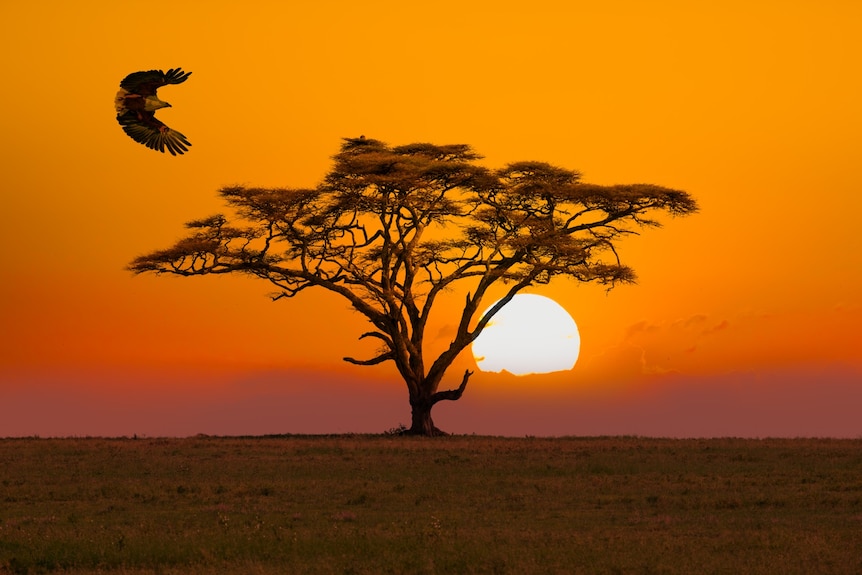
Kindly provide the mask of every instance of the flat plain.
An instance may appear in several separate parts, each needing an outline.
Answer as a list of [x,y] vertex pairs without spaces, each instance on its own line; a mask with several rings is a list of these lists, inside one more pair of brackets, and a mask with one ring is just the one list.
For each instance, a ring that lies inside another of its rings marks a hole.
[[0,573],[138,574],[271,573],[347,574],[522,573],[698,573],[757,574],[862,573],[862,440],[810,439],[658,439],[632,437],[568,438],[502,438],[455,436],[430,439],[390,436],[349,435],[256,437],[0,439]]

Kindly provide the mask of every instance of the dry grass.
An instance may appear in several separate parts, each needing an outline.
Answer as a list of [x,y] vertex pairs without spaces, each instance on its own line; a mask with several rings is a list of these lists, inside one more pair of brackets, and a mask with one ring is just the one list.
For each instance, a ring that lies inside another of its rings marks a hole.
[[0,439],[0,572],[21,573],[306,573],[858,573],[862,570],[862,440],[670,440],[635,438],[512,439],[471,437],[421,438],[373,436],[146,439]]

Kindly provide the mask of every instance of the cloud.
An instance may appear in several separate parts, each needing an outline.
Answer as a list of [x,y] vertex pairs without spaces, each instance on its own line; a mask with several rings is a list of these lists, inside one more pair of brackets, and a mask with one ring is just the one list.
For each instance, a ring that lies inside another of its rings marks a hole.
[[711,335],[718,332],[723,331],[729,328],[730,324],[728,320],[724,319],[717,324],[701,332],[701,335],[706,336]]
[[686,318],[677,320],[672,323],[672,327],[676,327],[689,328],[693,326],[701,324],[707,321],[708,317],[706,314],[696,314]]
[[658,321],[643,319],[628,326],[617,344],[609,346],[600,361],[609,372],[630,377],[665,375],[686,372],[696,368],[697,360],[693,356],[696,351],[707,352],[711,346],[706,344],[705,338],[732,328],[734,324],[728,318],[711,318],[707,313],[697,313],[671,321]]
[[663,327],[659,324],[654,324],[645,320],[641,320],[627,328],[624,338],[624,342],[642,333],[654,333],[659,331]]
[[688,338],[696,341],[701,336],[707,336],[727,329],[732,326],[730,320],[724,318],[709,327],[703,327],[710,321],[707,314],[698,313],[688,317],[679,319],[667,324],[653,322],[642,320],[628,327],[622,341],[626,342],[643,334],[659,335],[663,338],[671,338],[670,331],[677,332],[676,338],[683,332],[689,332]]

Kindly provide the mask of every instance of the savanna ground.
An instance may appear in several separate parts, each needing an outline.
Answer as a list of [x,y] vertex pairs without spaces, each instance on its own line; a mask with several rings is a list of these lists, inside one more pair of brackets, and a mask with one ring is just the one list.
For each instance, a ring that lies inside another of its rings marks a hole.
[[634,438],[531,438],[343,436],[323,437],[282,436],[249,438],[123,439],[0,439],[0,573],[249,573],[568,573],[862,573],[862,440],[681,440]]

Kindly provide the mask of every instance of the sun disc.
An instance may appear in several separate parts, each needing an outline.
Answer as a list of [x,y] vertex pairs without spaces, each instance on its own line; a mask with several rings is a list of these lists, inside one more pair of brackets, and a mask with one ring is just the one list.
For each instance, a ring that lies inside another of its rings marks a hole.
[[[564,308],[552,299],[534,294],[518,294],[496,314],[472,344],[472,353],[480,370],[488,372],[500,372],[504,370],[516,375],[523,375],[531,373],[546,373],[573,369],[579,354],[580,338],[576,323]],[[493,305],[483,312],[483,317]]]

